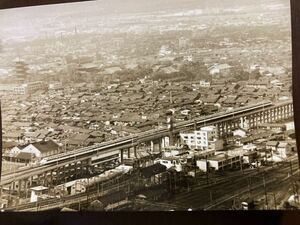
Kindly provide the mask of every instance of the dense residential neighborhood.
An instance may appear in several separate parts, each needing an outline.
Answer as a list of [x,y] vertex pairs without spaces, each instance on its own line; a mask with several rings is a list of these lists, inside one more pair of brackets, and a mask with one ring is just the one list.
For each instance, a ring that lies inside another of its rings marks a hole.
[[[110,12],[112,7],[96,1],[71,5],[56,5],[54,12],[42,7],[37,11],[35,7],[23,9],[28,18],[7,12],[5,17],[0,14],[0,93],[3,133],[2,176],[0,184],[0,210],[37,211],[58,209],[62,211],[162,210],[166,211],[183,210],[235,209],[239,210],[260,209],[294,209],[300,207],[298,197],[299,176],[292,99],[292,82],[290,12],[288,3],[280,0],[261,2],[255,0],[244,2],[239,6],[223,3],[218,7],[206,1],[199,3],[192,0],[188,3],[178,0],[175,7],[158,0],[160,8],[140,0],[135,7],[118,2],[119,10]],[[29,19],[32,11],[43,16],[38,20]]]

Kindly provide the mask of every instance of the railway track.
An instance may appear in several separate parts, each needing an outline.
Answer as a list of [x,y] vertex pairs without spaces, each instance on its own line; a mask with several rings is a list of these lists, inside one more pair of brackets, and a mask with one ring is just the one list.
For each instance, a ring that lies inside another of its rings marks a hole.
[[[277,166],[265,168],[265,170],[255,171],[244,174],[236,175],[229,177],[220,178],[218,182],[210,185],[198,186],[194,188],[189,192],[180,193],[166,203],[171,203],[177,205],[181,207],[189,207],[195,209],[201,210],[206,209],[212,209],[217,208],[225,202],[227,202],[239,196],[245,195],[249,190],[249,186],[248,179],[252,177],[256,177],[259,179],[253,179],[252,184],[252,189],[262,187],[263,185],[262,174],[265,173],[266,185],[272,185],[278,181],[282,180],[281,184],[287,182],[286,178],[289,171],[290,167],[288,163],[284,163],[284,164]],[[293,162],[296,162],[296,159],[293,159]]]
[[[140,143],[169,135],[171,131],[167,128],[161,128],[140,133],[140,134],[117,139],[99,144],[74,150],[67,153],[61,153],[54,156],[51,156],[45,159],[43,164],[33,167],[23,168],[22,171],[18,170],[14,173],[10,173],[6,174],[2,177],[0,185],[7,185],[17,180],[27,179],[30,177],[47,172],[61,166],[67,165],[73,162],[89,159],[93,155],[101,154],[101,153],[119,150],[136,146]],[[208,125],[223,121],[230,120],[239,116],[246,116],[254,113],[255,112],[260,112],[277,107],[281,105],[289,104],[292,102],[286,102],[274,105],[270,102],[264,102],[257,104],[235,109],[235,110],[227,112],[218,113],[208,116],[196,118],[193,120],[176,123],[172,132],[180,132],[191,126],[194,126],[195,123],[199,125],[203,124]]]

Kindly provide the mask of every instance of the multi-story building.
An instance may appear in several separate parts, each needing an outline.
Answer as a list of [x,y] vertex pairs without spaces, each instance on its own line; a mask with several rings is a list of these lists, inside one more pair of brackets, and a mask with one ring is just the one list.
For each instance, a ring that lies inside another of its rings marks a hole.
[[0,87],[0,94],[4,94],[9,95],[13,94],[14,92],[15,85],[9,84],[1,84]]
[[197,131],[194,131],[194,133],[181,133],[180,136],[183,141],[189,148],[194,149],[200,149],[204,150],[208,149],[221,150],[223,147],[223,141],[218,139],[218,135],[217,128],[214,126],[206,126]]
[[179,37],[178,43],[179,49],[184,49],[188,47],[189,41],[187,38],[181,37],[180,39]]
[[17,86],[14,87],[14,93],[17,95],[22,95],[31,94],[37,91],[41,90],[43,91],[48,89],[48,85],[45,83],[41,81],[35,81],[37,82],[32,82],[24,84]]

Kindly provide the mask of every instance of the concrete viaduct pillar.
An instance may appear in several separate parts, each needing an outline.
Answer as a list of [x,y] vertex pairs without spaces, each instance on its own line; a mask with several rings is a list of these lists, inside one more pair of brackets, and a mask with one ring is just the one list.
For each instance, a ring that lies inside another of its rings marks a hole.
[[161,152],[162,148],[162,146],[161,139],[157,139],[150,142],[151,147],[151,151],[154,152]]
[[124,161],[124,151],[122,148],[120,151],[120,160],[122,164]]
[[137,146],[135,146],[133,147],[134,151],[134,157],[137,158]]

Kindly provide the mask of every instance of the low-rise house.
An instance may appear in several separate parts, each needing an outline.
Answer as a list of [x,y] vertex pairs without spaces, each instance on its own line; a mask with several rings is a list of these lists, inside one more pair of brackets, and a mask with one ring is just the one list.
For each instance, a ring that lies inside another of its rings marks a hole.
[[241,156],[232,156],[222,153],[223,154],[218,154],[214,156],[210,157],[206,159],[197,160],[196,163],[196,164],[199,168],[201,170],[205,172],[211,168],[212,168],[217,171],[219,170],[223,170],[227,168],[232,168],[240,165],[241,162],[240,157]]
[[250,143],[252,144],[243,145],[243,147],[242,147],[244,151],[253,151],[257,150],[257,145]]
[[275,151],[275,154],[279,155],[282,158],[287,158],[288,155],[291,154],[291,145],[289,143],[285,142],[280,142],[277,147],[277,151]]
[[216,75],[220,76],[221,75],[225,76],[229,74],[231,70],[232,66],[231,66],[227,64],[216,64],[208,68],[209,73],[212,75]]
[[59,153],[60,149],[60,147],[58,144],[51,140],[47,141],[42,141],[26,145],[20,149],[20,152],[34,154],[36,158],[42,158]]
[[236,104],[236,102],[237,96],[228,96],[222,104],[226,106],[235,106]]
[[266,144],[266,149],[274,151],[276,151],[279,143],[278,141],[268,141]]
[[3,141],[2,145],[3,151],[6,151],[12,149],[14,147],[18,146],[18,143],[16,142],[9,142]]
[[218,112],[219,109],[218,106],[210,104],[206,104],[208,105],[204,105],[202,108],[202,113],[205,114],[210,114]]
[[31,162],[35,161],[36,157],[35,158],[35,154],[28,152],[22,152],[18,153],[15,157],[12,157],[12,160],[15,162],[23,163],[27,164]]
[[160,184],[163,180],[163,174],[167,171],[167,167],[166,166],[159,163],[157,163],[150,166],[146,167],[140,169],[140,174],[143,181],[146,185],[156,184]]
[[40,141],[44,138],[39,138],[40,135],[42,135],[38,132],[29,132],[24,134],[24,139],[26,143],[31,142]]
[[67,147],[71,147],[69,148],[83,146],[87,145],[87,143],[88,139],[92,136],[89,134],[77,134],[72,137],[70,137],[67,143]]
[[44,199],[48,197],[46,194],[48,193],[48,189],[50,188],[42,186],[41,186],[38,186],[30,188],[31,192],[30,202],[37,202],[42,199]]
[[250,164],[254,162],[256,162],[256,161],[258,158],[258,152],[256,151],[248,151],[244,153],[243,154],[243,163],[246,164]]
[[205,98],[201,98],[201,100],[202,100],[204,104],[213,104],[217,103],[221,96],[219,95],[211,95],[213,96],[208,96]]
[[269,84],[265,81],[261,81],[253,80],[251,81],[249,81],[246,86],[247,87],[251,87],[259,89],[267,89],[268,85]]
[[5,132],[3,135],[4,142],[5,141],[11,141],[19,143],[23,141],[24,133],[20,131],[13,131],[9,132]]
[[240,97],[235,100],[236,102],[236,104],[243,106],[247,104],[249,102],[249,98],[247,97],[241,96],[243,97]]
[[186,162],[186,160],[182,159],[181,159],[178,157],[163,157],[163,158],[155,160],[154,163],[158,163],[162,165],[166,166],[167,170],[171,168],[174,168],[177,172],[181,172],[183,168],[183,166]]
[[281,131],[285,131],[286,127],[285,124],[277,124],[271,123],[273,124],[269,123],[265,123],[261,124],[258,124],[257,127],[260,128],[270,130],[279,132]]
[[243,137],[241,138],[243,138],[247,136],[247,131],[246,130],[242,128],[239,128],[233,131],[233,136]]
[[280,88],[284,86],[284,83],[277,79],[270,81],[270,83],[273,87]]

